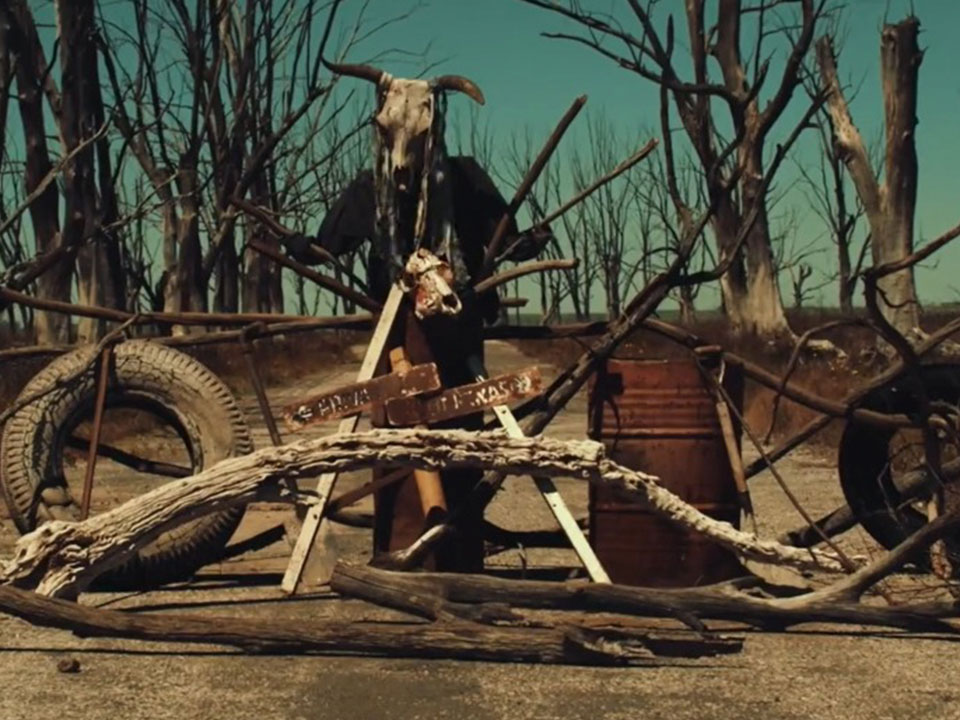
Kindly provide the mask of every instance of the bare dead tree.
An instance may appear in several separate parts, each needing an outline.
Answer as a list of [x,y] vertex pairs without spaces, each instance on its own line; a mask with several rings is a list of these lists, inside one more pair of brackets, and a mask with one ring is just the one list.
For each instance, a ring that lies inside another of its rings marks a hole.
[[[284,206],[295,227],[303,228],[308,237],[319,228],[319,218],[329,212],[341,190],[369,165],[371,154],[370,136],[365,121],[370,116],[371,108],[367,100],[358,101],[353,89],[342,98],[338,98],[336,88],[329,101],[336,109],[323,126],[323,132],[315,136],[312,142],[304,144],[302,171],[291,171],[285,184],[285,192],[290,198]],[[362,246],[355,250],[338,256],[338,264],[333,270],[334,278],[354,289],[366,292],[366,288],[359,285],[356,280],[367,275],[368,254]],[[315,315],[322,300],[332,314],[356,312],[356,305],[335,293],[318,294],[317,288],[297,285],[298,301],[306,306],[308,293]]]
[[[526,127],[523,131],[512,133],[508,145],[503,154],[502,163],[491,166],[491,173],[511,188],[519,186],[539,150],[533,138],[530,128]],[[546,216],[551,203],[562,194],[561,188],[563,167],[558,158],[554,157],[544,170],[526,198],[521,210],[532,225],[538,223]],[[569,278],[565,279],[554,273],[546,273],[534,277],[532,283],[538,288],[541,322],[548,322],[559,313],[561,303],[565,297],[572,297],[569,292]],[[557,242],[546,248],[540,257],[551,258],[561,257],[563,251]],[[580,303],[583,294],[577,293],[574,302],[575,309]],[[590,287],[586,287],[584,293],[589,294]]]
[[[559,218],[553,226],[554,238],[545,249],[543,256],[551,259],[564,258],[578,258],[578,266],[539,279],[555,283],[556,293],[569,301],[575,318],[579,321],[589,321],[592,311],[593,291],[599,272],[596,249],[587,227],[587,206],[581,203]],[[583,173],[575,173],[572,168],[583,163],[574,145],[568,153],[556,156],[546,170],[553,178],[543,200],[549,206],[556,206],[564,201],[565,185],[572,183],[574,192],[580,192],[591,178],[584,180]],[[538,218],[542,218],[545,208],[540,206]]]
[[[58,0],[56,4],[62,91],[59,126],[65,153],[74,153],[63,170],[63,188],[65,205],[62,243],[78,249],[78,295],[81,303],[116,308],[126,307],[123,271],[118,236],[104,227],[117,221],[118,209],[109,146],[105,137],[75,153],[83,139],[95,133],[106,122],[99,80],[93,0]],[[103,322],[83,318],[78,325],[78,339],[89,342],[102,336],[106,331]]]
[[823,234],[811,238],[803,237],[804,231],[798,209],[792,206],[781,212],[771,215],[772,234],[776,250],[774,264],[778,277],[785,277],[789,283],[793,307],[800,308],[813,298],[814,294],[833,281],[835,276],[816,269],[812,263],[816,257],[824,254],[827,248],[823,244]]
[[[640,173],[631,176],[632,191],[638,204],[638,214],[652,224],[650,231],[656,235],[655,241],[647,243],[650,250],[646,255],[642,273],[644,282],[648,282],[652,272],[658,272],[667,267],[672,256],[679,253],[688,242],[688,233],[692,232],[694,212],[699,213],[707,205],[695,160],[689,157],[674,158],[670,128],[662,128],[664,153],[657,153],[640,168]],[[703,285],[682,283],[673,294],[678,307],[682,324],[689,326],[695,322],[695,303]],[[690,254],[688,272],[704,271],[708,262],[715,264],[707,251],[706,245],[698,243]]]
[[[48,135],[44,105],[45,96],[55,121],[59,116],[60,99],[37,30],[36,24],[26,0],[11,0],[0,8],[7,25],[6,35],[11,63],[15,69],[16,95],[24,139],[24,184],[27,195],[36,191],[54,168],[47,142]],[[30,204],[29,212],[37,254],[55,251],[63,245],[60,227],[57,186],[49,183]],[[36,289],[38,297],[61,301],[70,301],[72,263],[66,258],[38,279]],[[35,327],[37,341],[43,343],[61,343],[70,341],[70,325],[67,317],[39,311],[36,316]]]
[[[918,172],[915,136],[919,67],[923,56],[918,44],[919,20],[912,16],[896,24],[885,24],[881,33],[881,68],[886,136],[883,183],[878,179],[861,136],[852,119],[838,75],[836,54],[830,36],[818,40],[817,54],[823,86],[829,93],[827,102],[835,146],[847,167],[864,209],[870,229],[872,257],[875,266],[899,261],[912,253]],[[883,314],[898,332],[914,342],[922,335],[919,310],[912,265],[880,278],[878,286]]]
[[[489,123],[485,122],[478,106],[472,103],[463,110],[459,107],[454,109],[453,114],[451,147],[456,147],[458,155],[468,155],[475,158],[482,167],[492,169],[496,163],[494,135]],[[462,116],[466,112],[466,121]]]
[[[585,234],[584,242],[590,244],[596,254],[598,279],[604,294],[606,315],[610,320],[620,316],[625,299],[640,279],[643,283],[653,275],[650,263],[653,238],[652,217],[640,206],[630,178],[641,175],[639,168],[633,168],[622,177],[605,185],[583,202],[582,230]],[[571,180],[576,188],[586,187],[593,179],[609,172],[624,157],[624,150],[632,145],[618,137],[616,130],[607,118],[601,115],[590,115],[587,120],[586,139],[590,152],[587,156],[574,146],[569,159]]]
[[837,268],[835,278],[838,288],[838,303],[841,313],[849,316],[853,311],[853,296],[869,243],[865,240],[857,251],[855,244],[855,236],[858,224],[864,213],[863,205],[858,195],[849,199],[847,184],[848,173],[841,148],[833,140],[829,129],[829,117],[824,109],[821,118],[816,124],[820,149],[817,161],[813,166],[800,162],[796,163],[808,207],[820,219],[836,248]]
[[[729,115],[721,121],[731,125],[737,140],[734,164],[742,168],[736,194],[721,199],[711,225],[720,260],[736,252],[728,271],[720,280],[725,310],[734,330],[770,336],[790,335],[775,276],[765,194],[766,160],[764,156],[772,131],[785,112],[801,79],[800,68],[811,46],[816,26],[825,13],[824,0],[802,0],[787,7],[780,3],[764,3],[751,9],[756,32],[745,38],[740,25],[746,10],[740,0],[718,0],[715,25],[707,27],[705,0],[692,0],[684,5],[694,77],[690,80],[681,79],[674,62],[674,26],[672,16],[667,18],[665,33],[658,30],[653,14],[654,4],[644,6],[637,0],[626,1],[641,30],[637,36],[603,14],[587,12],[579,2],[522,1],[564,16],[586,30],[586,34],[546,33],[548,37],[565,39],[586,46],[624,68],[663,87],[672,96],[678,116],[700,163],[709,199],[717,198],[731,169],[730,157],[719,152],[717,107],[725,107]],[[786,51],[778,81],[763,108],[758,98],[770,68],[766,47],[770,37],[782,37]],[[751,233],[744,244],[734,246],[738,226],[755,210],[759,211]],[[720,70],[720,81],[711,80],[708,64],[711,57]]]
[[[322,72],[320,31],[324,31],[327,3],[311,1],[219,0],[192,5],[183,0],[128,0],[136,20],[134,28],[111,22],[107,4],[103,6],[104,40],[101,47],[119,132],[158,199],[156,220],[162,225],[163,271],[160,281],[167,311],[204,310],[211,300],[218,311],[283,312],[284,301],[282,268],[245,246],[250,242],[276,249],[278,240],[256,217],[241,214],[232,200],[247,200],[286,226],[308,228],[323,212],[328,201],[351,177],[337,168],[340,154],[367,125],[368,117],[356,114],[347,128],[345,109],[353,105],[353,96],[331,93],[335,80]],[[374,26],[367,21],[365,3],[337,40],[340,54],[409,16],[405,11]],[[297,298],[301,310],[309,310],[305,287]],[[129,63],[131,53],[139,62]]]
[[[7,203],[11,201],[16,204],[20,200],[15,176],[20,174],[9,161],[6,150],[9,103],[12,91],[14,69],[10,45],[10,23],[5,14],[0,12],[0,223],[7,220]],[[25,259],[24,245],[20,240],[21,223],[16,221],[7,231],[0,234],[0,262],[5,270],[4,277]],[[16,310],[11,304],[6,308],[9,327],[12,334],[16,328]]]

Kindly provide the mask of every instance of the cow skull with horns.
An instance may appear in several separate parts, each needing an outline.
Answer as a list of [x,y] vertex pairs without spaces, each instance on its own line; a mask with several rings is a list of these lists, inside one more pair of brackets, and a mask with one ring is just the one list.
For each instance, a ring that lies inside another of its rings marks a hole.
[[446,91],[462,92],[480,104],[484,104],[484,95],[476,84],[464,76],[446,75],[429,80],[398,78],[370,65],[342,64],[324,61],[328,69],[340,75],[368,80],[377,86],[379,103],[373,121],[376,128],[377,162],[375,170],[376,241],[382,258],[399,273],[402,286],[413,295],[416,314],[421,317],[437,314],[453,315],[460,312],[462,307],[457,291],[464,289],[469,273],[455,230],[452,198],[443,133],[444,103]]

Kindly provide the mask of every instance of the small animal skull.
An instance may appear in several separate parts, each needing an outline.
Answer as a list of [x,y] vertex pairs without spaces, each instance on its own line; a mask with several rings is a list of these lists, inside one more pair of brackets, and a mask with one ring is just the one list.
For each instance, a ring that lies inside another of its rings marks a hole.
[[401,288],[413,298],[415,316],[420,319],[436,315],[446,315],[451,316],[459,314],[462,308],[461,301],[453,289],[454,276],[449,264],[426,249],[420,248],[409,257],[400,280]]

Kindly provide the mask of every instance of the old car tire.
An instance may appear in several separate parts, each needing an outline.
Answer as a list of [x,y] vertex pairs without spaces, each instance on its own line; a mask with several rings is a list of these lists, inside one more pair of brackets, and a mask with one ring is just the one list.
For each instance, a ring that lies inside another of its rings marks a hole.
[[[867,532],[883,547],[892,549],[927,522],[926,516],[906,505],[892,481],[888,458],[889,447],[896,431],[851,420],[844,430],[839,449],[839,476],[844,495],[855,516]],[[912,378],[900,376],[868,393],[857,403],[857,407],[888,413],[901,413],[914,417],[920,410]],[[929,399],[944,401],[953,405],[960,403],[960,365],[944,363],[920,366],[919,379]],[[947,540],[952,553],[960,547],[960,538]]]
[[[79,515],[80,488],[70,489],[64,476],[63,454],[67,436],[83,417],[91,416],[97,387],[96,348],[90,346],[67,353],[52,362],[26,385],[19,398],[54,388],[13,415],[6,424],[0,443],[0,487],[15,523],[21,532],[28,532],[49,519],[76,520]],[[153,342],[137,340],[116,345],[106,407],[132,407],[154,413],[177,431],[189,451],[194,472],[225,458],[253,451],[249,430],[238,406],[228,388],[210,370],[186,354]],[[190,577],[201,566],[216,559],[236,528],[244,509],[240,507],[206,515],[163,533],[124,564],[100,577],[96,585],[117,588],[154,586]],[[86,366],[86,370],[72,382],[64,381]]]

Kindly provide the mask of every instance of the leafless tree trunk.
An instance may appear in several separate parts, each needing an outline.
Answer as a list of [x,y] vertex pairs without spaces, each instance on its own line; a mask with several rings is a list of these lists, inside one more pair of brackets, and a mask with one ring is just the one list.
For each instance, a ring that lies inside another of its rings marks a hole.
[[[53,85],[32,14],[25,0],[11,0],[0,7],[10,28],[8,35],[10,55],[14,62],[18,104],[24,136],[25,159],[24,176],[26,193],[33,192],[53,169],[47,144],[47,129],[44,117],[44,93],[51,99],[55,120],[59,112],[59,97]],[[37,253],[52,252],[64,243],[60,230],[57,185],[52,183],[45,188],[30,206],[30,215]],[[72,277],[72,263],[68,257],[37,280],[37,293],[42,298],[69,302]],[[36,340],[41,343],[64,343],[70,341],[70,323],[66,316],[38,311],[35,320]]]
[[[741,22],[746,11],[740,0],[718,0],[716,22],[708,33],[704,0],[688,0],[685,4],[689,46],[693,65],[693,80],[681,80],[674,64],[674,38],[672,17],[668,22],[665,38],[656,28],[652,14],[653,3],[645,7],[637,0],[627,2],[642,31],[639,36],[608,20],[607,15],[587,12],[579,2],[556,3],[545,0],[520,0],[567,17],[590,31],[588,35],[548,34],[588,46],[621,66],[669,90],[683,127],[699,161],[710,201],[717,209],[711,222],[720,261],[730,261],[730,268],[720,279],[725,310],[733,330],[774,337],[791,336],[776,281],[766,205],[767,172],[763,153],[772,128],[782,116],[800,82],[800,68],[812,42],[815,27],[823,12],[823,4],[810,0],[800,0],[798,17],[780,18],[782,26],[773,30],[765,24],[775,13],[766,5],[752,9],[756,22],[745,60],[742,54]],[[782,64],[779,81],[762,109],[758,97],[770,70],[762,48],[771,34],[787,38],[788,53]],[[737,194],[732,196],[722,191],[733,171],[729,159],[718,150],[718,134],[715,107],[727,107],[730,123],[738,141],[733,165],[739,173]],[[736,243],[739,229],[748,217],[756,218],[742,245]],[[720,82],[710,80],[707,61],[712,56],[718,64],[722,78]],[[613,43],[623,44],[624,52],[611,50]]]
[[[81,303],[117,308],[125,307],[124,279],[116,234],[103,228],[117,220],[117,207],[107,148],[97,153],[95,145],[89,145],[74,155],[64,168],[64,186],[65,202],[63,241],[66,245],[78,247],[78,296]],[[104,119],[97,67],[93,0],[58,0],[56,6],[60,48],[62,100],[60,119],[60,130],[66,153],[72,153],[86,139],[98,130]],[[78,338],[84,342],[93,342],[105,333],[105,323],[85,318],[78,322]],[[97,168],[102,184],[97,187]]]
[[816,168],[812,170],[801,162],[797,163],[810,209],[821,219],[836,247],[837,269],[835,278],[838,286],[838,307],[845,316],[853,313],[853,295],[868,243],[863,244],[860,251],[856,252],[854,246],[854,235],[859,221],[863,214],[863,206],[856,195],[852,204],[847,195],[847,171],[842,150],[825,127],[829,122],[828,112],[824,110],[825,121],[817,123],[821,151]]
[[[825,36],[818,42],[817,51],[823,85],[829,93],[827,103],[835,142],[842,154],[863,206],[870,228],[873,265],[901,260],[912,253],[918,172],[915,138],[918,74],[923,52],[918,47],[919,20],[911,16],[896,24],[886,24],[881,33],[881,65],[886,135],[883,183],[878,181],[862,138],[852,119],[838,76],[836,57],[831,39]],[[881,296],[880,307],[883,314],[902,335],[914,341],[921,337],[919,304],[917,299],[912,266],[881,278],[878,285]]]

